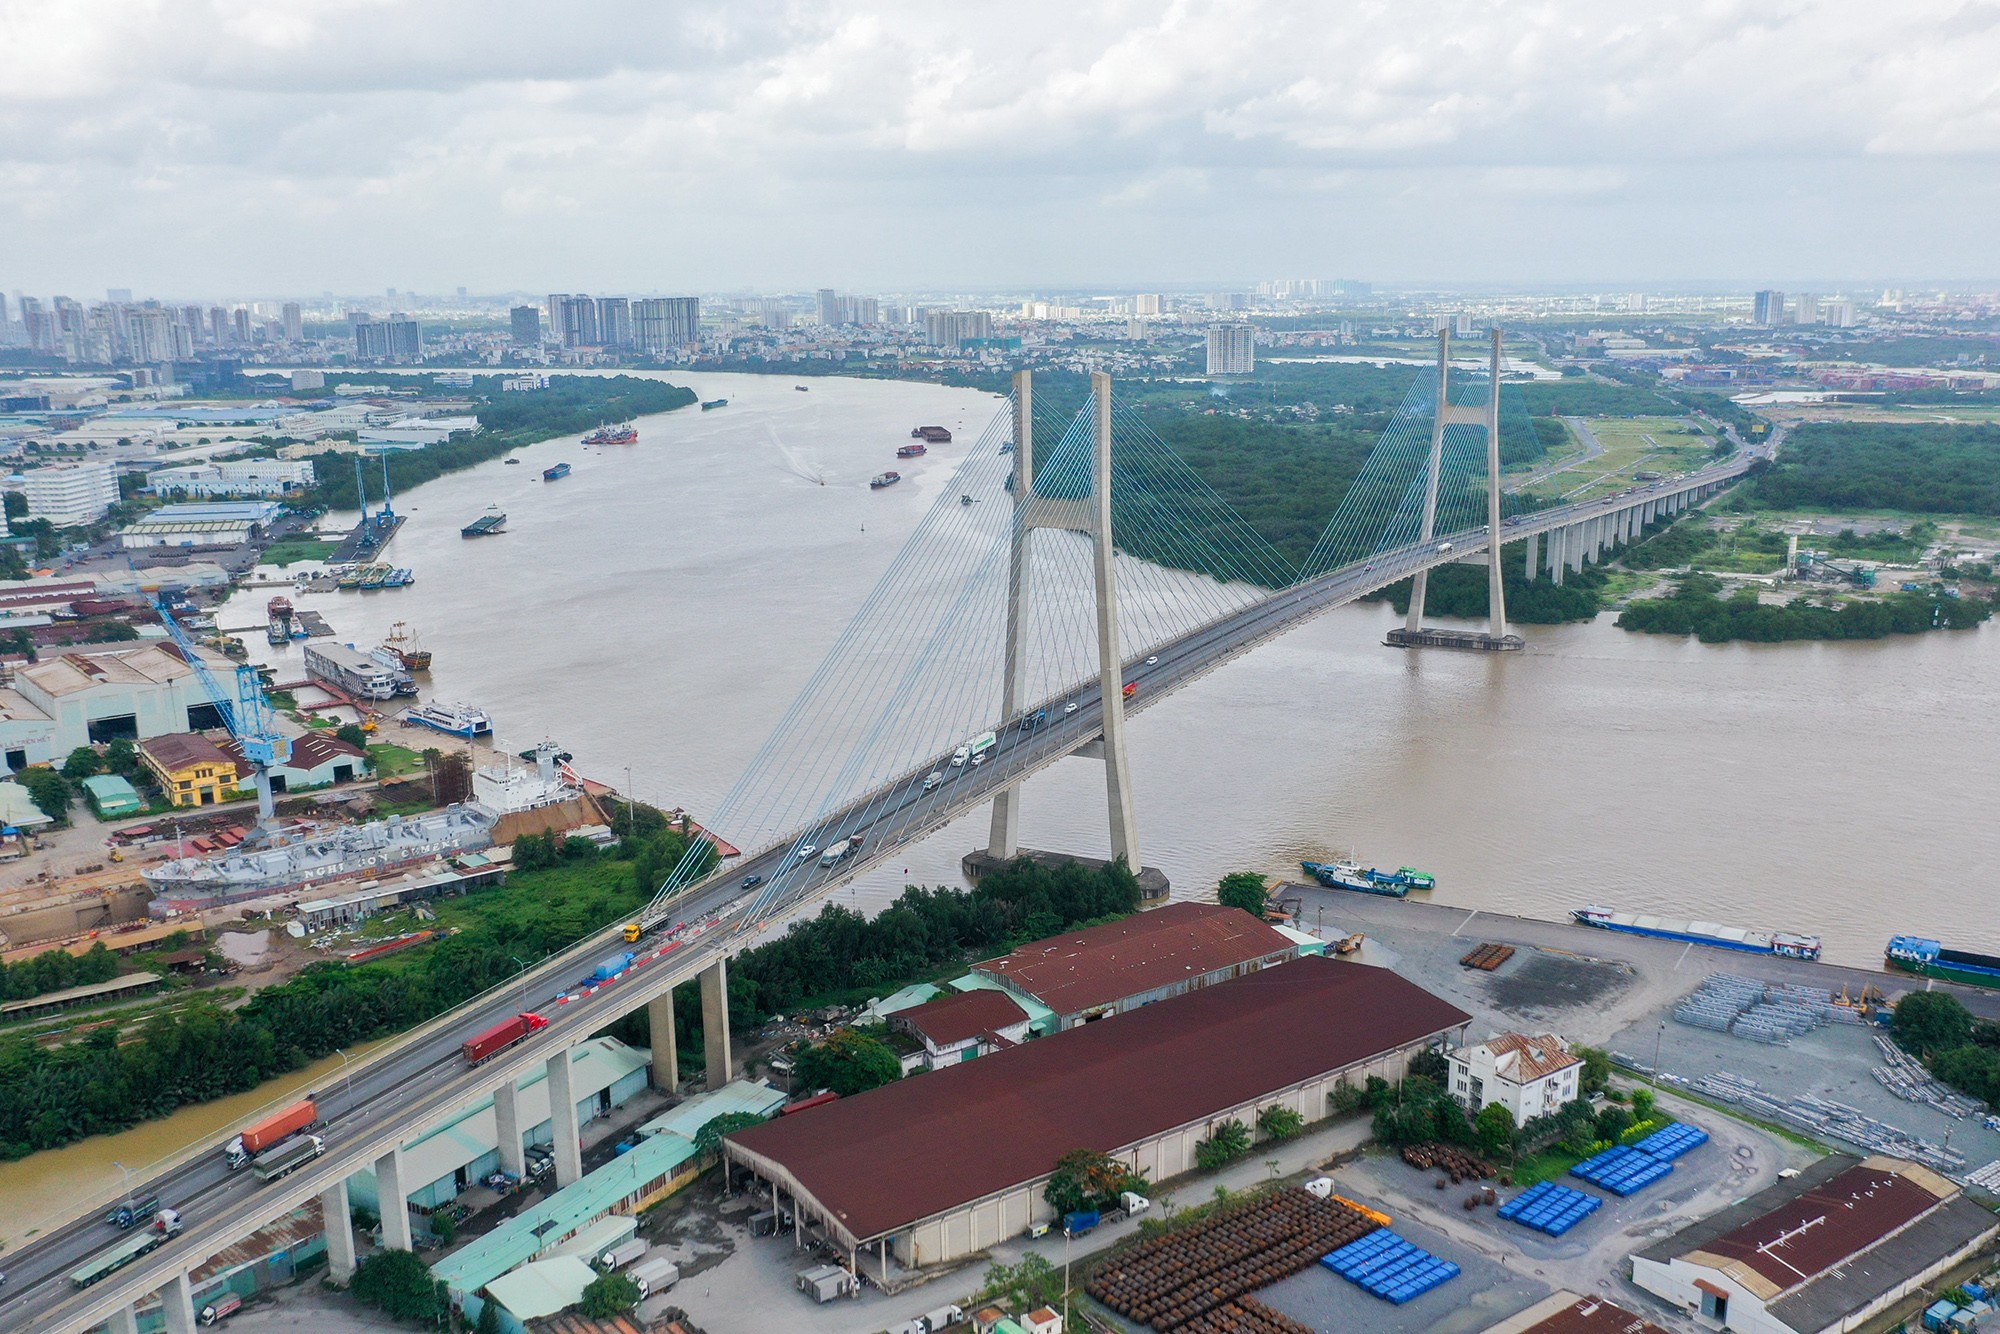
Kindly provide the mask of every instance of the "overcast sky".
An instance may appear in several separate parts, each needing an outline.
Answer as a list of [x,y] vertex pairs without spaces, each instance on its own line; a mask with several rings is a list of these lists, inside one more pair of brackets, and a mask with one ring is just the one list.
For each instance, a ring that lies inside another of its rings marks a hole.
[[0,0],[0,288],[101,298],[107,285],[159,296],[514,289],[603,291],[1069,289],[1205,284],[1285,276],[1549,284],[1977,279],[2000,273],[2000,4],[1992,0],[1543,0],[1527,3],[1384,0],[1054,0],[681,4],[663,0]]

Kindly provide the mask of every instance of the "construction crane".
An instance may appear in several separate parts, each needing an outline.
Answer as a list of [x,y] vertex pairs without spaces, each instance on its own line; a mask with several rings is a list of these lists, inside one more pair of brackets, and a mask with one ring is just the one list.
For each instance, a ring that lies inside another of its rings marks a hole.
[[156,613],[220,714],[228,731],[238,744],[252,772],[257,797],[260,827],[270,828],[276,815],[269,769],[290,759],[290,739],[276,730],[274,716],[264,696],[257,668],[249,663],[236,664],[234,698],[200,656],[190,636],[171,614],[166,598],[157,589],[147,590]]

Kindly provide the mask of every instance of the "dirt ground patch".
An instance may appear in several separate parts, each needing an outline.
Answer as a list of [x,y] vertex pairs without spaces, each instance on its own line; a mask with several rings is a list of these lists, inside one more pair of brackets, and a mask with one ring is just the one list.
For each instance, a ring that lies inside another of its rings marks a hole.
[[1493,1004],[1504,1010],[1529,1016],[1587,1007],[1596,1009],[1614,1002],[1633,986],[1637,976],[1629,965],[1534,949],[1512,968],[1504,968],[1489,980],[1487,990]]

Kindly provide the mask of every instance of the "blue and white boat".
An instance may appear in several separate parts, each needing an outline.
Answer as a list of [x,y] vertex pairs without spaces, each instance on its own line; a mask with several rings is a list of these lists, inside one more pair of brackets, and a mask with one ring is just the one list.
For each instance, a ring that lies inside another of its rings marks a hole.
[[423,726],[447,734],[469,738],[491,734],[492,726],[489,716],[483,711],[462,703],[444,703],[435,701],[414,707],[403,715],[403,724]]
[[1821,953],[1821,942],[1818,936],[1786,932],[1766,932],[1735,928],[1716,923],[1620,912],[1601,906],[1591,905],[1570,911],[1573,920],[1579,924],[1610,931],[1796,959],[1817,960]]
[[1380,877],[1380,873],[1365,870],[1353,861],[1344,859],[1328,863],[1305,861],[1301,862],[1301,868],[1323,886],[1389,897],[1407,897],[1411,886],[1399,877]]

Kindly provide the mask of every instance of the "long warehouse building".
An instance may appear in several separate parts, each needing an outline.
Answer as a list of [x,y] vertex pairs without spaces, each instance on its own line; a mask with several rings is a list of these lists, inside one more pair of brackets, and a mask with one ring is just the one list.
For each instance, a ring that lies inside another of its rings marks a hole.
[[727,1160],[751,1171],[797,1209],[801,1222],[850,1254],[918,1269],[971,1255],[1054,1217],[1041,1191],[1058,1157],[1081,1147],[1109,1152],[1155,1183],[1194,1169],[1196,1144],[1229,1118],[1251,1123],[1268,1106],[1290,1106],[1311,1122],[1327,1116],[1334,1089],[1375,1076],[1399,1079],[1412,1056],[1441,1039],[1461,1040],[1470,1015],[1388,970],[1309,956],[1058,1034],[736,1132],[724,1142]]

